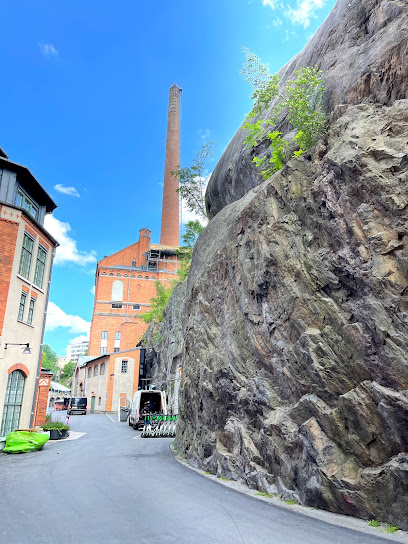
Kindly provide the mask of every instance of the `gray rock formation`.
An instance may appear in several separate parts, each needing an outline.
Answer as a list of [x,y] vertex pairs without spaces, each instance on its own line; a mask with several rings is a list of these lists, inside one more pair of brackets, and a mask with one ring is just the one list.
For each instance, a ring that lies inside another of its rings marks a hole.
[[251,163],[251,153],[243,145],[243,133],[239,131],[216,167],[207,196],[213,218],[197,242],[187,284],[172,298],[161,327],[162,342],[150,351],[158,375],[168,377],[182,360],[183,372],[177,445],[191,463],[220,476],[245,481],[249,486],[266,491],[277,489],[285,497],[336,512],[386,521],[408,529],[408,189],[408,151],[407,48],[408,6],[406,1],[341,0],[305,50],[280,72],[285,80],[300,66],[318,64],[325,69],[327,113],[331,112],[327,137],[308,156],[292,160],[262,185]]
[[[343,103],[358,104],[365,101],[387,105],[391,104],[394,100],[407,97],[408,87],[408,0],[339,0],[327,18],[302,51],[278,72],[283,86],[287,80],[294,78],[296,70],[304,67],[317,65],[322,70],[325,83],[325,110],[329,115],[336,106]],[[210,181],[207,193],[207,206],[211,216],[215,215],[226,205],[242,197],[246,192],[259,184],[259,175],[252,161],[255,154],[259,155],[266,147],[266,142],[256,149],[248,150],[243,144],[245,133],[240,129],[233,138],[216,167]],[[281,118],[279,127],[284,133],[287,129],[286,118]],[[268,118],[270,112],[266,111],[262,118]]]

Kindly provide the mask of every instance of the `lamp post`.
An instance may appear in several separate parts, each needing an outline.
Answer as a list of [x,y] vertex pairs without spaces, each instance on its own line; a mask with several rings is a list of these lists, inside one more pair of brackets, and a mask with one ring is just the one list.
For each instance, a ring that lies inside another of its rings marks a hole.
[[31,355],[31,350],[29,346],[29,343],[5,343],[5,345],[4,349],[7,350],[8,348],[8,346],[26,346],[24,350],[23,349],[23,354],[29,355],[30,353]]

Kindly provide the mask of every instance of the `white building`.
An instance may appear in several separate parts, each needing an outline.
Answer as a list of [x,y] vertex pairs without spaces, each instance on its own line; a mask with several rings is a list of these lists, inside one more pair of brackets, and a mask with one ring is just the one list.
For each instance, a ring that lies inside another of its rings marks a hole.
[[84,342],[70,344],[67,348],[67,362],[72,361],[76,363],[78,362],[78,358],[81,356],[87,355],[88,351],[89,343],[88,341],[82,341]]

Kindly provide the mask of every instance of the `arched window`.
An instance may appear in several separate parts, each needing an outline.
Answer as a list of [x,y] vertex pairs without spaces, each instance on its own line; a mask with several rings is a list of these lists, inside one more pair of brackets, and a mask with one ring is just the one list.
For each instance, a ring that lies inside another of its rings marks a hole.
[[88,370],[88,377],[91,377],[92,375],[92,367],[89,367]]
[[152,279],[156,280],[156,277],[154,276],[152,276]]
[[117,273],[117,277],[120,277],[122,275],[119,273]]
[[100,375],[104,375],[105,371],[105,363],[102,363],[100,367]]
[[124,274],[124,277],[128,277],[128,274]]
[[133,274],[132,273],[131,278],[135,278],[135,275]]
[[5,436],[19,427],[20,417],[24,391],[25,377],[21,370],[15,370],[9,374],[7,384],[5,400],[3,414],[3,418],[0,431],[0,436]]
[[149,276],[145,276],[145,279],[149,279]]
[[109,273],[109,276],[113,276],[113,273]]
[[123,281],[119,280],[114,280],[112,286],[112,295],[111,300],[116,301],[122,301],[123,299]]
[[136,261],[134,258],[132,261],[132,267],[136,267]]
[[96,376],[98,375],[98,365],[95,365],[93,375]]
[[106,275],[106,272],[102,272],[102,275]]

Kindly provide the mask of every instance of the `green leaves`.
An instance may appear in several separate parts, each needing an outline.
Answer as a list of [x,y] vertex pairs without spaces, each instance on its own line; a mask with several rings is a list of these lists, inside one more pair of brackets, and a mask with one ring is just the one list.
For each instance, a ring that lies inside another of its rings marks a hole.
[[156,297],[151,299],[151,311],[146,313],[142,315],[143,320],[147,323],[155,322],[159,322],[163,321],[164,317],[164,310],[167,304],[174,289],[178,282],[175,279],[165,286],[162,282],[158,281],[155,282],[156,292]]
[[192,166],[180,168],[176,171],[170,173],[178,179],[179,187],[178,192],[189,210],[196,213],[201,219],[208,220],[205,204],[205,191],[207,183],[206,175],[206,161],[213,156],[215,146],[214,142],[208,142],[202,146],[201,150],[197,154],[193,162]]
[[[270,140],[269,152],[270,157],[254,157],[253,161],[261,171],[261,175],[265,179],[281,168],[292,157],[299,157],[316,144],[318,140],[324,133],[326,120],[322,105],[324,90],[322,73],[317,66],[302,68],[296,72],[296,79],[288,81],[281,94],[278,75],[270,75],[268,66],[262,63],[258,57],[247,49],[243,48],[246,59],[241,73],[254,89],[251,97],[255,102],[253,109],[247,117],[247,121],[243,126],[247,134],[244,143],[251,148],[257,146],[265,137]],[[286,110],[290,124],[298,131],[292,141],[285,140],[280,132],[273,130],[280,114]],[[274,99],[275,104],[271,113],[271,117],[263,121],[250,122],[250,120],[259,115],[270,107]],[[300,147],[291,153],[291,147]]]

